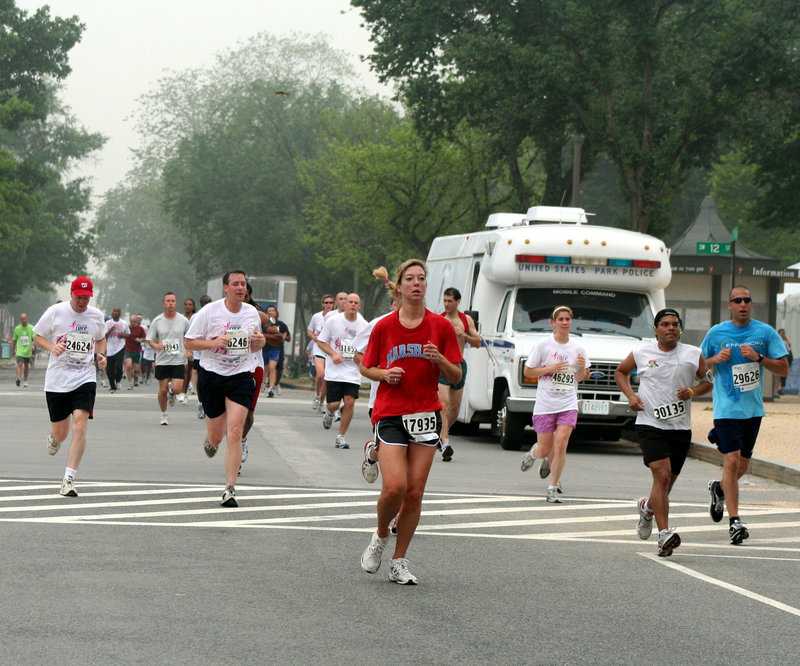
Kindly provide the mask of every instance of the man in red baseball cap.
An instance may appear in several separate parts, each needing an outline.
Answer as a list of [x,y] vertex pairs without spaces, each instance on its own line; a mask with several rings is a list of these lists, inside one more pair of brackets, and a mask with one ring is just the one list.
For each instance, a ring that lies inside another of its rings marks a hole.
[[36,346],[50,353],[45,379],[45,390],[51,425],[46,441],[47,450],[50,455],[55,455],[70,431],[70,416],[72,437],[68,453],[67,464],[60,492],[62,496],[77,497],[74,481],[85,448],[88,420],[92,418],[96,389],[96,368],[103,369],[106,364],[106,329],[103,315],[99,309],[88,305],[94,287],[89,277],[81,276],[72,281],[70,301],[55,304],[48,308],[34,327]]

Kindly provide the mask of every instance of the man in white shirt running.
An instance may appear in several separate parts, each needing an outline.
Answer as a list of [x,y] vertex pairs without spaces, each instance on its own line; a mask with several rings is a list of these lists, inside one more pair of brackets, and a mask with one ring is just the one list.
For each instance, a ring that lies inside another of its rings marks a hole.
[[106,373],[108,378],[110,387],[109,392],[114,394],[119,388],[123,374],[125,340],[130,333],[130,329],[128,323],[121,319],[121,310],[118,306],[112,309],[111,318],[105,322],[106,328],[106,333],[108,360]]
[[92,418],[96,392],[96,368],[104,369],[106,365],[106,327],[101,310],[88,305],[93,292],[93,285],[89,278],[82,276],[72,282],[70,300],[56,304],[48,308],[34,327],[34,342],[37,347],[50,353],[44,388],[52,428],[46,439],[47,452],[55,456],[70,430],[70,416],[72,437],[68,453],[67,464],[60,492],[62,496],[77,497],[74,480],[85,449],[88,420]]
[[255,393],[255,381],[252,374],[257,366],[256,352],[260,352],[266,342],[256,308],[246,303],[247,293],[247,279],[243,270],[232,270],[223,275],[224,298],[206,305],[194,316],[185,338],[185,347],[191,351],[202,350],[198,380],[198,386],[206,418],[207,434],[202,448],[209,458],[214,457],[223,438],[227,439],[225,462],[226,486],[220,504],[225,507],[238,507],[235,495],[235,485],[242,459],[242,431]]
[[359,395],[361,376],[359,368],[353,360],[355,352],[353,341],[358,333],[369,324],[358,311],[361,305],[359,294],[352,293],[346,296],[345,311],[341,314],[332,314],[327,317],[317,341],[321,350],[328,355],[330,360],[325,364],[325,377],[327,388],[326,398],[327,402],[323,418],[323,427],[329,430],[334,418],[334,413],[342,402],[341,417],[335,443],[336,448],[349,449],[345,436],[353,415],[355,402]]
[[[636,433],[643,455],[644,464],[650,469],[652,476],[652,487],[649,497],[641,497],[637,503],[639,518],[636,534],[645,541],[651,534],[654,515],[658,529],[658,556],[667,557],[681,544],[680,535],[668,526],[669,494],[684,464],[691,442],[691,398],[707,393],[712,385],[706,380],[694,387],[695,380],[707,378],[707,367],[700,348],[679,342],[682,329],[682,321],[677,311],[665,307],[655,315],[654,323],[655,343],[648,343],[633,352],[617,366],[614,380],[628,399],[630,408],[636,412]],[[639,378],[638,394],[631,388],[630,377],[635,372]]]

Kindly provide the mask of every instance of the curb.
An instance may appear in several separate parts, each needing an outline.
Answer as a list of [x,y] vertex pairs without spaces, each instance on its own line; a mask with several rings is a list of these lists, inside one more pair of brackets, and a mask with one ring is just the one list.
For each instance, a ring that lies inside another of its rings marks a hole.
[[[757,456],[752,456],[748,473],[784,484],[800,488],[800,466],[780,462]],[[722,466],[723,455],[712,445],[705,443],[692,441],[688,455],[693,458]]]

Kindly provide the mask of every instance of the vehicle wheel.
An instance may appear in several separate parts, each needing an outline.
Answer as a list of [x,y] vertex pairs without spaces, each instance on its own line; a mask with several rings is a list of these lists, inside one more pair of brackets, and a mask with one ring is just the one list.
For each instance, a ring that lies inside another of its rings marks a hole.
[[519,450],[524,447],[524,431],[528,421],[527,415],[523,413],[513,412],[508,411],[507,400],[509,393],[505,388],[500,400],[500,407],[497,412],[496,420],[499,433],[499,442],[501,447],[505,450]]

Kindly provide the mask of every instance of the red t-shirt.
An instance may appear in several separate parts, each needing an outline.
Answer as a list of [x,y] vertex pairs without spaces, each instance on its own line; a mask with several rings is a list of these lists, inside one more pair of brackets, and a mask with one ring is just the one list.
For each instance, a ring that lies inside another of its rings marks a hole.
[[130,327],[130,336],[125,341],[125,351],[130,352],[141,352],[142,350],[141,343],[136,338],[146,338],[146,333],[143,327],[139,326]]
[[370,336],[369,343],[362,360],[365,367],[380,367],[384,370],[397,365],[405,370],[399,384],[380,383],[372,413],[373,424],[385,417],[440,410],[441,406],[438,396],[439,367],[424,356],[423,347],[429,341],[436,345],[440,353],[450,362],[458,364],[462,359],[453,327],[447,320],[426,309],[421,324],[413,329],[405,328],[399,321],[399,313],[387,316],[377,322]]

